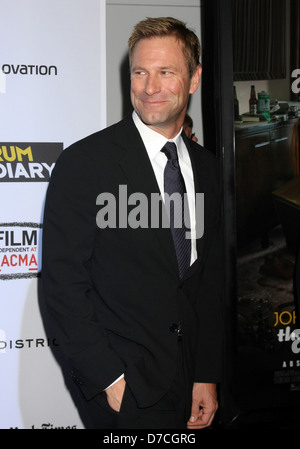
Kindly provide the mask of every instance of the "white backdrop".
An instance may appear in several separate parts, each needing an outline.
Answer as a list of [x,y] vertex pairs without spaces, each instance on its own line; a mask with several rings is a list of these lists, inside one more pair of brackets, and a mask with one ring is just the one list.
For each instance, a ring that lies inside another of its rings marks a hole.
[[61,151],[71,143],[106,126],[105,33],[105,0],[9,0],[0,0],[0,20],[1,28],[0,51],[0,262],[0,429],[17,428],[21,429],[67,427],[84,428],[63,381],[61,371],[51,352],[51,346],[56,344],[45,333],[39,308],[37,291],[38,277],[41,270],[41,249],[40,244],[44,198],[53,165]]

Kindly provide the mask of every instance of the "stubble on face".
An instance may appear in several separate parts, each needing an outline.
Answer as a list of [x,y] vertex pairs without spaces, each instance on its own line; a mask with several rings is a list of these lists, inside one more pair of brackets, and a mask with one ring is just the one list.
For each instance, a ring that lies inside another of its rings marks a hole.
[[188,70],[181,46],[181,43],[173,36],[142,39],[137,45],[132,57],[131,72],[131,98],[134,109],[145,124],[151,128],[169,138],[174,137],[179,131],[183,123],[187,107],[190,94],[196,90],[192,79],[189,78]]

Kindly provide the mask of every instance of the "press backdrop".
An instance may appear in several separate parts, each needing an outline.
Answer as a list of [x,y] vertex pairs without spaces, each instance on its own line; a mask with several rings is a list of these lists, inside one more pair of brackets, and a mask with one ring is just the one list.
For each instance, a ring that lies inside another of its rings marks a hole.
[[37,286],[41,269],[41,245],[43,206],[48,181],[57,158],[63,149],[73,142],[101,128],[106,125],[105,40],[105,0],[9,0],[0,0],[0,140],[0,429],[12,428],[29,429],[64,427],[84,428],[64,383],[60,368],[52,354],[57,342],[45,333],[38,302]]

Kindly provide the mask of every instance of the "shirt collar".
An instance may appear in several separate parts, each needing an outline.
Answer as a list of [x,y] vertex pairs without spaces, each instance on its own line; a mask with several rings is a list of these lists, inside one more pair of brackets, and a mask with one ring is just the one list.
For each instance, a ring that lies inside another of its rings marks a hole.
[[181,135],[182,127],[174,139],[168,139],[159,133],[153,130],[143,123],[135,111],[133,111],[133,120],[140,134],[145,146],[148,153],[150,159],[154,159],[163,147],[168,140],[169,140],[175,143],[177,147],[179,157],[183,157],[183,143]]

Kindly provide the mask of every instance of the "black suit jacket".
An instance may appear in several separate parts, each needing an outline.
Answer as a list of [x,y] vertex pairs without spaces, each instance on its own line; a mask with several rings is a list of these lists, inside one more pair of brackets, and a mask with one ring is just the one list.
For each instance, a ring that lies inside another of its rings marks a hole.
[[190,389],[193,381],[216,382],[220,381],[222,336],[221,325],[222,263],[221,259],[219,165],[212,154],[183,136],[191,157],[194,174],[196,192],[204,193],[204,236],[197,241],[198,259],[187,271],[184,279],[180,281],[171,233],[169,228],[98,228],[95,217],[101,208],[96,203],[97,196],[106,191],[118,199],[119,185],[127,185],[128,193],[141,192],[150,199],[151,193],[160,193],[145,147],[130,115],[119,123],[79,141],[64,151],[55,166],[48,189],[44,217],[42,279],[45,299],[56,338],[70,365],[73,375],[87,399],[94,397],[123,373],[139,405],[143,407],[153,404],[167,391],[175,375],[178,346],[177,334],[171,331],[171,325],[180,321],[183,329],[183,342]]

